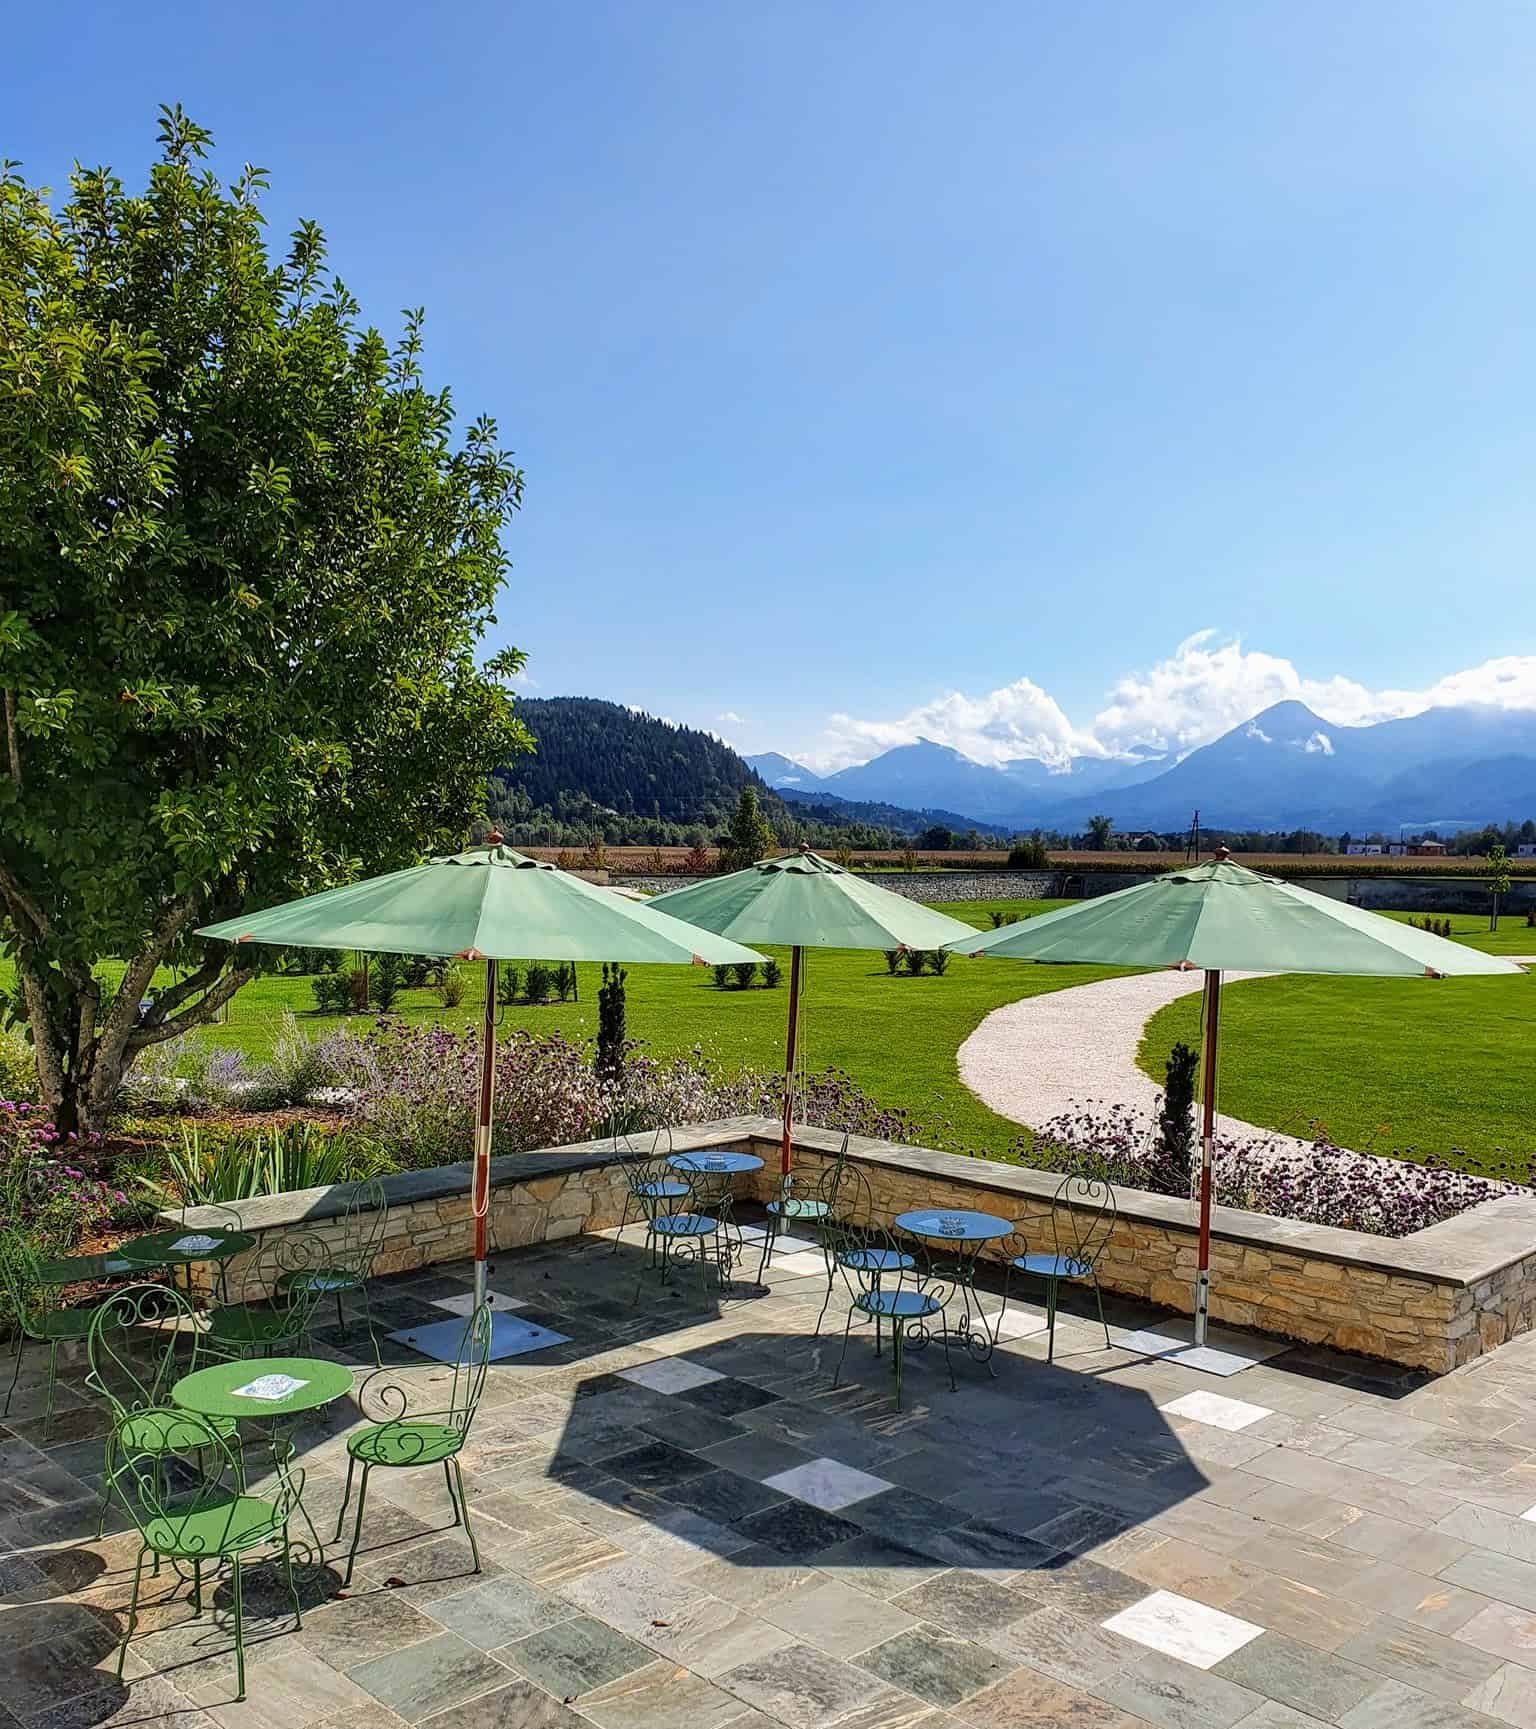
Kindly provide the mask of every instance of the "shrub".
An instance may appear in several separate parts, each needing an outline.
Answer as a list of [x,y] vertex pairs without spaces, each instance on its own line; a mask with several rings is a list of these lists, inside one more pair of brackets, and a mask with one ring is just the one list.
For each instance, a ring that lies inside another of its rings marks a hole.
[[518,967],[507,962],[498,967],[497,1001],[506,1007],[517,1003],[521,982],[521,973]]
[[714,983],[716,987],[723,990],[727,987],[730,977],[731,969],[729,964],[717,964],[712,969]]
[[545,1001],[554,985],[555,979],[552,969],[542,962],[532,962],[528,967],[526,975],[526,997],[529,1004],[539,1004]]
[[204,1133],[199,1126],[183,1130],[181,1147],[165,1149],[170,1178],[164,1182],[140,1176],[140,1186],[158,1207],[174,1207],[229,1202],[368,1178],[392,1167],[381,1152],[356,1136],[320,1131],[313,1124],[301,1123],[266,1131],[222,1135]]
[[911,977],[917,977],[921,975],[924,969],[928,952],[916,949],[906,951],[905,964],[907,972]]
[[1536,905],[1533,905],[1527,909],[1525,917],[1525,923],[1528,928],[1532,927],[1536,927]]
[[897,949],[882,950],[888,974],[895,975],[900,971],[903,958],[903,950]]
[[317,973],[310,980],[317,1013],[332,1014],[341,1014],[350,1011],[352,997],[349,976],[337,971]]
[[932,972],[937,976],[943,976],[952,958],[951,954],[947,950],[941,949],[927,951],[927,961]]
[[462,1004],[466,990],[466,986],[463,974],[458,968],[451,965],[444,969],[438,989],[439,998],[445,1008],[457,1008]]
[[595,1066],[596,1077],[604,1087],[616,1090],[622,1081],[626,1047],[626,970],[617,964],[603,963],[598,1002],[599,1014]]
[[68,1253],[85,1238],[101,1230],[116,1211],[128,1204],[126,1194],[102,1178],[100,1137],[61,1136],[40,1109],[27,1102],[0,1098],[0,1230],[19,1230],[39,1255]]
[[0,1101],[23,1102],[36,1102],[38,1094],[36,1063],[32,1047],[18,1031],[0,1026]]
[[372,1005],[382,1014],[390,1012],[404,983],[404,967],[401,957],[394,954],[382,953],[375,956],[369,975],[369,992]]
[[776,959],[769,957],[762,963],[761,978],[763,986],[770,989],[777,988],[782,980],[782,968]]
[[1179,1040],[1171,1049],[1165,1068],[1165,1087],[1160,1104],[1153,1158],[1163,1173],[1158,1185],[1162,1192],[1181,1193],[1188,1190],[1195,1146],[1195,1118],[1194,1085],[1200,1059],[1198,1053],[1185,1042]]
[[554,974],[554,986],[558,999],[562,1003],[567,1002],[577,991],[577,977],[575,964],[571,962],[561,962],[556,968]]
[[755,981],[758,971],[758,964],[754,962],[735,963],[732,967],[732,973],[736,988],[744,989],[750,987]]
[[1011,845],[1008,855],[1008,867],[1015,869],[1031,869],[1035,870],[1048,868],[1049,861],[1045,846],[1040,839],[1032,839]]

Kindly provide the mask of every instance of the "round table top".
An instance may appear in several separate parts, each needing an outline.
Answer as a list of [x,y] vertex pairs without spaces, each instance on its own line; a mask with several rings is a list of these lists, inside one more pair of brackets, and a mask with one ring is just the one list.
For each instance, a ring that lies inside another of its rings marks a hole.
[[679,1153],[669,1156],[667,1163],[674,1169],[703,1174],[733,1174],[759,1170],[764,1166],[764,1159],[748,1152],[710,1152]]
[[897,1226],[912,1234],[935,1240],[965,1242],[987,1241],[1011,1234],[1015,1227],[1011,1221],[980,1211],[936,1209],[920,1209],[900,1214],[894,1221]]
[[[319,1408],[350,1392],[354,1382],[347,1366],[325,1359],[293,1358],[258,1358],[213,1364],[182,1378],[170,1391],[174,1404],[202,1416],[260,1420],[280,1417]],[[240,1390],[269,1377],[283,1377],[299,1384],[276,1398]]]
[[257,1238],[243,1231],[217,1230],[202,1231],[191,1227],[177,1227],[133,1239],[118,1245],[113,1257],[129,1261],[136,1267],[177,1265],[203,1261],[223,1261],[254,1247]]
[[146,1271],[152,1263],[131,1259],[116,1250],[103,1253],[54,1258],[40,1262],[36,1269],[38,1281],[48,1287],[108,1279]]

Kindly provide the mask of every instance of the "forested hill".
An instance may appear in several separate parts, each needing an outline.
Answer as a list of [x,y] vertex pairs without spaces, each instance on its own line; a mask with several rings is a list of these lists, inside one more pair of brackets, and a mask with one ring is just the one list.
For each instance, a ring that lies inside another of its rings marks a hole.
[[607,701],[581,697],[519,698],[516,712],[537,740],[536,752],[514,759],[498,777],[492,794],[494,810],[520,826],[535,813],[565,814],[579,822],[583,806],[588,814],[602,813],[712,831],[726,825],[743,786],[754,785],[769,817],[782,815],[782,805],[733,749],[708,733],[672,723]]

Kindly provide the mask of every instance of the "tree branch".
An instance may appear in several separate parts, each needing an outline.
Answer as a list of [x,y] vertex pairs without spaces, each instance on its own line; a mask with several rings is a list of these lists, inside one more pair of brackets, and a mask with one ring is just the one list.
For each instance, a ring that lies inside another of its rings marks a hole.
[[116,1064],[138,1024],[139,1007],[165,954],[178,934],[190,921],[198,904],[196,895],[188,894],[174,898],[164,907],[144,947],[126,969],[100,1035],[97,1060],[110,1066]]
[[212,986],[219,978],[232,954],[223,949],[207,958],[201,966],[181,980],[157,992],[154,998],[154,1007],[145,1025],[152,1027],[159,1025],[184,1003],[201,991]]
[[164,1021],[151,1026],[138,1028],[131,1034],[127,1044],[128,1055],[136,1055],[140,1050],[175,1037],[197,1025],[206,1024],[220,1008],[236,994],[239,989],[257,975],[257,969],[235,969],[227,974],[195,1004]]
[[8,751],[10,774],[16,789],[21,791],[23,780],[16,723],[14,693],[7,688],[3,694],[4,725]]
[[[12,871],[4,864],[0,862],[0,895],[6,902],[7,908],[20,933],[37,941],[45,940],[50,933],[49,921],[38,902],[32,897]],[[23,926],[31,926],[29,933]]]

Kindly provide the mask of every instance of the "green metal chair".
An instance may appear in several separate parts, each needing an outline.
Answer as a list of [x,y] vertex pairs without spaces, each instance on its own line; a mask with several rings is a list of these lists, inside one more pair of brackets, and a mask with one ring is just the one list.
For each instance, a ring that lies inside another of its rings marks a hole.
[[361,1292],[369,1338],[376,1364],[381,1366],[379,1346],[374,1326],[367,1283],[387,1229],[388,1203],[382,1179],[376,1177],[353,1184],[341,1217],[342,1246],[336,1257],[320,1267],[300,1269],[279,1275],[279,1287],[290,1289],[302,1283],[316,1299],[310,1311],[326,1296],[334,1295],[338,1326],[344,1342],[347,1335],[343,1298],[349,1291]]
[[809,1175],[795,1168],[782,1178],[778,1195],[766,1205],[767,1220],[757,1282],[763,1284],[776,1240],[787,1222],[792,1233],[795,1226],[817,1228],[825,1220],[834,1216],[837,1190],[847,1167],[849,1134],[845,1132],[838,1152],[830,1164],[824,1162]]
[[943,1311],[951,1289],[932,1279],[883,1227],[873,1226],[863,1230],[832,1225],[832,1236],[840,1241],[832,1252],[833,1265],[844,1280],[850,1299],[842,1349],[832,1382],[838,1386],[854,1317],[874,1322],[876,1329],[876,1355],[880,1354],[883,1326],[890,1326],[896,1408],[901,1408],[905,1348],[922,1348],[935,1336],[942,1344],[952,1392],[956,1387],[947,1331],[943,1325]]
[[262,1355],[269,1356],[300,1346],[310,1330],[313,1312],[323,1294],[319,1279],[330,1260],[330,1249],[316,1232],[285,1232],[264,1240],[254,1256],[252,1271],[245,1288],[252,1294],[241,1301],[219,1305],[209,1312],[204,1344],[210,1354],[227,1360]]
[[11,1381],[0,1417],[7,1416],[19,1381],[25,1348],[32,1343],[47,1345],[48,1363],[43,1438],[50,1434],[54,1406],[60,1345],[86,1342],[96,1311],[95,1306],[70,1307],[62,1304],[62,1288],[45,1282],[39,1276],[39,1257],[25,1233],[13,1228],[0,1232],[0,1293],[4,1298],[13,1336],[15,1362]]
[[[95,1309],[87,1340],[88,1372],[85,1385],[104,1399],[112,1416],[113,1433],[139,1457],[177,1457],[196,1450],[209,1426],[233,1448],[237,1474],[242,1466],[235,1419],[194,1417],[171,1403],[170,1392],[177,1381],[197,1368],[202,1324],[186,1297],[173,1286],[142,1283],[116,1291]],[[97,1536],[102,1536],[114,1486],[109,1467],[105,1476]]]
[[202,1615],[203,1566],[209,1562],[230,1564],[238,1701],[246,1697],[243,1639],[242,1564],[248,1552],[265,1545],[280,1546],[285,1579],[294,1607],[297,1627],[302,1627],[302,1610],[293,1575],[288,1520],[299,1503],[304,1477],[302,1470],[280,1473],[272,1496],[249,1496],[241,1486],[235,1445],[208,1420],[185,1412],[182,1417],[191,1444],[172,1465],[158,1444],[147,1450],[136,1443],[136,1415],[115,1426],[108,1441],[108,1474],[127,1504],[141,1539],[116,1673],[121,1681],[128,1646],[137,1625],[137,1610],[145,1557],[171,1561],[179,1579],[184,1565],[190,1565],[193,1615]]
[[382,1370],[367,1378],[357,1392],[358,1406],[369,1417],[369,1399],[384,1416],[349,1436],[347,1477],[334,1541],[340,1542],[357,1465],[362,1467],[352,1541],[342,1584],[350,1584],[361,1535],[370,1473],[374,1468],[411,1469],[442,1464],[455,1525],[463,1524],[470,1546],[474,1573],[482,1566],[469,1516],[460,1459],[484,1387],[492,1340],[492,1310],[486,1303],[470,1316],[455,1366],[446,1409],[412,1412],[408,1389],[393,1382],[372,1390]]
[[[648,1174],[630,1185],[646,1223],[645,1251],[633,1301],[638,1303],[647,1271],[657,1271],[661,1285],[669,1284],[674,1268],[698,1266],[701,1296],[708,1300],[710,1266],[714,1264],[723,1284],[728,1279],[733,1225],[729,1217],[730,1179],[700,1170],[679,1172],[663,1164],[670,1175],[660,1182]],[[681,1184],[682,1197],[673,1192]]]
[[1058,1185],[1051,1212],[1052,1249],[1032,1253],[1025,1242],[1024,1251],[1010,1259],[1004,1285],[1003,1310],[1005,1314],[1013,1273],[1043,1280],[1045,1287],[1048,1336],[1047,1362],[1053,1361],[1058,1291],[1062,1280],[1092,1283],[1100,1324],[1104,1327],[1106,1349],[1111,1345],[1096,1268],[1118,1217],[1114,1192],[1107,1178],[1097,1174],[1070,1174]]
[[615,1136],[616,1151],[621,1141],[623,1146],[620,1161],[626,1184],[626,1193],[618,1231],[615,1235],[611,1252],[616,1254],[622,1242],[622,1233],[632,1217],[649,1219],[659,1202],[667,1204],[686,1199],[689,1193],[688,1184],[666,1163],[672,1144],[670,1128],[663,1126],[654,1131],[649,1152],[641,1153],[628,1135]]
[[[883,1276],[915,1270],[915,1256],[891,1242],[877,1243],[871,1240],[874,1215],[872,1195],[866,1174],[856,1165],[839,1165],[825,1186],[829,1210],[818,1230],[826,1268],[827,1288],[813,1334],[818,1337],[840,1273]],[[882,1322],[876,1316],[877,1344]]]

